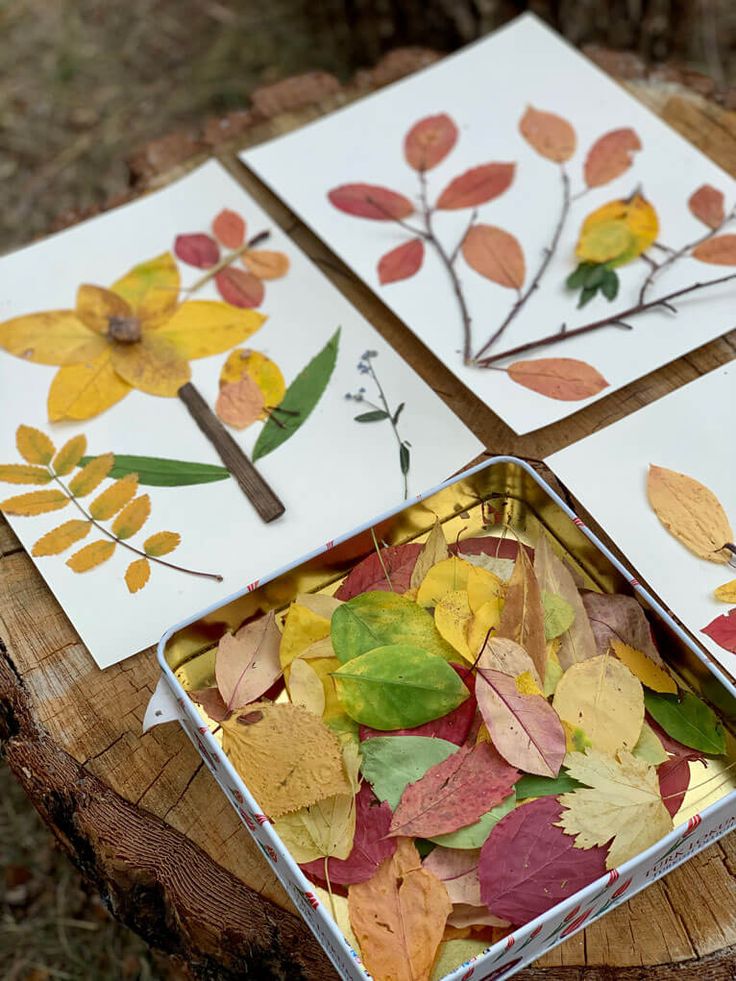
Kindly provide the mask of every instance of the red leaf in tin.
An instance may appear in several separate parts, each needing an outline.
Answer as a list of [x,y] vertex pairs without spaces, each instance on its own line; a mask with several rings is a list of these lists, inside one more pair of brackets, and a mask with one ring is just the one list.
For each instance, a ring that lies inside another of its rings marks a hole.
[[709,637],[723,649],[732,653],[736,653],[736,608],[732,608],[729,612],[718,617],[700,631]]
[[382,285],[407,279],[411,277],[421,268],[424,256],[424,245],[421,239],[415,238],[403,244],[383,255],[378,264],[378,273],[379,281]]
[[664,804],[670,814],[674,818],[681,806],[690,782],[690,770],[688,758],[675,756],[660,765],[657,771],[660,792]]
[[327,196],[333,206],[348,214],[369,219],[385,221],[405,218],[413,213],[414,207],[411,201],[402,194],[380,186],[360,183],[343,185],[330,191]]
[[261,280],[249,272],[229,266],[223,269],[216,275],[215,280],[219,291],[223,299],[234,306],[242,308],[256,308],[263,301],[265,290]]
[[[411,574],[422,546],[417,543],[408,543],[400,546],[391,546],[381,549],[380,557],[374,552],[361,561],[350,573],[335,594],[336,598],[345,601],[367,591],[392,591],[400,594],[409,590]],[[387,582],[386,571],[392,582]]]
[[454,146],[458,137],[458,129],[449,115],[443,113],[423,118],[410,129],[405,139],[404,150],[407,162],[414,169],[421,172],[428,170],[436,166],[447,156]]
[[174,245],[174,253],[179,259],[188,264],[203,269],[210,268],[218,262],[220,255],[219,247],[216,241],[209,235],[202,233],[177,235]]

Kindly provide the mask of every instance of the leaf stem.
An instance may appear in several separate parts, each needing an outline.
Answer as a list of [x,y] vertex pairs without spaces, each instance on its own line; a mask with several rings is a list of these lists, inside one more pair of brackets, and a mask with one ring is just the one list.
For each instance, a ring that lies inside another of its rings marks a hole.
[[371,527],[370,531],[376,553],[383,572],[390,589],[393,593],[394,589],[388,571],[383,559],[378,541],[373,527]]
[[236,249],[226,254],[216,263],[212,266],[191,286],[181,291],[185,293],[191,294],[199,290],[224,269],[231,265],[235,260],[239,258],[253,247],[254,244],[259,244],[269,236],[270,232],[264,230],[245,242]]
[[67,497],[76,507],[86,520],[90,522],[96,529],[116,544],[143,558],[174,570],[198,577],[211,579],[219,582],[223,582],[223,575],[208,573],[190,569],[167,561],[156,556],[152,556],[121,539],[105,527],[88,513],[80,503],[78,499],[60,479],[51,468],[47,467],[48,472]]
[[[380,400],[384,410],[388,417],[398,445],[400,454],[404,444],[398,431],[398,427],[394,419],[394,413],[391,412],[383,389],[372,365],[371,359],[367,359],[370,374],[378,390]],[[408,499],[408,474],[402,470],[404,499]]]

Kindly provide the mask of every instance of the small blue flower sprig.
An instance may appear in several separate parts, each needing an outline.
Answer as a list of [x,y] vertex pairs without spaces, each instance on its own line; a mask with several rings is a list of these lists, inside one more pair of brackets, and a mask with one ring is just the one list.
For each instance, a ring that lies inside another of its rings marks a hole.
[[363,375],[369,375],[376,387],[380,404],[375,403],[366,398],[366,387],[361,387],[354,393],[349,393],[345,395],[346,400],[368,406],[369,410],[361,413],[354,417],[358,423],[371,423],[385,421],[389,421],[398,445],[400,470],[403,478],[404,499],[408,499],[408,475],[410,468],[410,443],[402,438],[398,429],[399,419],[406,405],[402,401],[394,411],[390,409],[386,396],[376,373],[373,362],[379,353],[374,350],[366,350],[357,365],[358,372]]

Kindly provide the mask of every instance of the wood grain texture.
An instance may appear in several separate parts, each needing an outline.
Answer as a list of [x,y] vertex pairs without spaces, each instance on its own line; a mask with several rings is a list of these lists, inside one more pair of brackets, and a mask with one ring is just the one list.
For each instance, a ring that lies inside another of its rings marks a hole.
[[[0,740],[9,765],[71,857],[93,881],[114,913],[156,946],[185,959],[199,977],[226,979],[245,976],[321,980],[335,976],[251,839],[178,726],[165,726],[141,736],[141,721],[159,673],[151,650],[99,672],[7,524],[0,519],[0,692]],[[467,390],[344,265],[238,162],[233,151],[293,128],[434,59],[431,51],[397,51],[343,89],[329,76],[312,73],[307,80],[259,92],[252,107],[206,123],[196,138],[164,137],[131,161],[137,192],[166,184],[196,164],[216,144],[222,162],[349,299],[483,441],[489,453],[513,453],[537,463],[548,454],[624,416],[736,356],[736,332],[711,343],[544,430],[520,438]],[[719,981],[736,978],[736,835],[730,835],[544,957],[518,976],[525,981]],[[736,125],[733,115],[680,86],[636,78],[631,91],[736,175]]]

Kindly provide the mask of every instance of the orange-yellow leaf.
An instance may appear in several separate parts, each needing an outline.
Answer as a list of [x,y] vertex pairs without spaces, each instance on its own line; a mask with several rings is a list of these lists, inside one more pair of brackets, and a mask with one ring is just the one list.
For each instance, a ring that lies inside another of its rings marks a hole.
[[265,405],[262,391],[253,379],[246,375],[240,381],[227,384],[221,387],[215,407],[217,416],[225,423],[240,430],[244,429],[259,419],[263,417]]
[[61,310],[30,314],[0,323],[0,347],[16,356],[35,363],[60,366],[78,363],[98,357],[106,348],[106,340],[88,329],[79,319],[74,311]]
[[177,304],[180,282],[178,267],[171,253],[167,252],[134,267],[124,276],[111,286],[111,290],[123,298],[130,306],[135,315],[150,324],[159,323],[172,313]]
[[557,163],[561,163],[570,159],[576,148],[576,136],[575,131],[569,122],[556,114],[537,110],[530,106],[526,111],[519,124],[520,132],[525,139],[540,155]]
[[64,476],[70,473],[78,464],[86,452],[87,446],[87,441],[85,435],[78,435],[67,441],[56,454],[52,462],[52,467],[55,473],[59,476]]
[[514,362],[507,369],[509,377],[517,383],[548,397],[565,401],[577,401],[592,397],[607,387],[609,383],[594,367],[583,361],[566,358],[549,358]]
[[649,503],[666,529],[695,555],[715,563],[724,564],[729,561],[730,554],[723,546],[734,542],[734,536],[727,514],[717,497],[708,487],[691,477],[666,468],[650,465],[647,486]]
[[111,350],[111,362],[116,373],[126,382],[133,387],[148,394],[164,397],[175,397],[181,387],[191,379],[191,372],[187,361],[163,333],[163,328],[144,334],[140,342],[131,344],[118,344]]
[[0,481],[15,484],[31,484],[40,485],[47,484],[52,478],[48,470],[40,466],[21,464],[6,464],[0,466]]
[[89,512],[93,518],[99,521],[109,520],[131,501],[137,492],[138,486],[138,474],[130,473],[117,480],[93,500],[89,507]]
[[462,249],[463,256],[468,264],[482,276],[502,286],[519,290],[523,286],[525,277],[525,261],[522,249],[517,239],[511,234],[495,226],[480,224],[472,227],[468,232],[463,242]]
[[606,133],[595,142],[588,153],[584,167],[585,183],[591,188],[601,186],[620,176],[632,165],[634,153],[642,149],[640,139],[632,128],[621,128]]
[[85,546],[69,558],[66,563],[74,572],[80,573],[88,571],[98,566],[110,558],[114,552],[116,546],[115,542],[107,540],[101,540]]
[[630,198],[611,201],[594,210],[584,221],[576,248],[576,256],[583,262],[608,263],[613,267],[624,265],[644,253],[655,242],[659,229],[658,216],[652,204],[637,191]]
[[243,218],[237,213],[228,209],[223,209],[216,217],[212,224],[212,231],[219,241],[228,249],[237,249],[245,242],[246,224]]
[[25,516],[33,516],[60,509],[66,506],[69,502],[69,498],[60,490],[35,491],[9,498],[0,503],[0,510],[10,515]]
[[49,420],[55,422],[65,419],[80,420],[88,419],[99,414],[118,402],[130,392],[131,388],[112,368],[108,347],[94,360],[78,364],[61,367],[54,377],[49,391],[47,404]]
[[108,475],[114,464],[114,456],[111,452],[96,457],[84,466],[72,479],[69,483],[69,488],[72,494],[77,497],[83,497],[92,492]]
[[218,301],[189,301],[182,304],[166,322],[154,332],[156,336],[166,339],[184,359],[195,359],[221,353],[242,342],[260,328],[265,320],[265,315],[254,310],[238,308]]
[[242,261],[246,268],[260,280],[274,280],[282,277],[287,274],[290,264],[288,257],[283,252],[264,250],[249,250],[242,256]]
[[110,318],[128,318],[132,316],[131,306],[118,294],[102,287],[87,284],[83,284],[78,287],[76,302],[76,313],[80,320],[90,329],[99,334],[106,335],[110,325]]
[[54,444],[46,434],[32,427],[20,425],[16,433],[16,445],[19,452],[27,463],[32,464],[46,465],[50,463],[55,451]]
[[[265,407],[272,408],[279,405],[283,398],[286,390],[285,380],[281,371],[277,364],[266,356],[259,352],[247,349],[236,349],[230,353],[221,370],[219,382],[221,388],[230,383],[235,383],[247,376],[251,378],[261,390]],[[267,417],[264,410],[262,418]]]
[[54,555],[59,554],[86,536],[89,532],[92,526],[91,522],[79,519],[72,519],[42,536],[33,546],[32,555],[37,557]]
[[130,593],[136,593],[146,585],[150,577],[150,562],[145,558],[134,560],[128,567],[125,574],[125,581]]
[[417,850],[411,838],[399,837],[394,855],[383,861],[370,880],[350,885],[348,892],[349,917],[367,970],[376,978],[384,978],[393,981],[429,981],[431,971],[452,905],[445,884],[422,866]]
[[164,531],[156,533],[148,538],[144,543],[143,549],[150,557],[159,557],[168,554],[176,549],[180,543],[182,537],[177,533]]
[[698,188],[691,196],[688,201],[688,206],[692,214],[698,219],[712,229],[718,228],[723,222],[725,217],[724,194],[709,184],[705,184]]
[[693,257],[703,262],[719,265],[736,265],[736,234],[726,234],[709,239],[697,246],[692,253]]
[[129,503],[117,516],[112,526],[112,531],[120,540],[125,540],[131,537],[139,531],[150,515],[151,508],[149,495],[144,494]]

